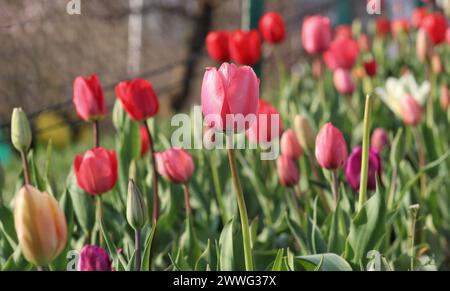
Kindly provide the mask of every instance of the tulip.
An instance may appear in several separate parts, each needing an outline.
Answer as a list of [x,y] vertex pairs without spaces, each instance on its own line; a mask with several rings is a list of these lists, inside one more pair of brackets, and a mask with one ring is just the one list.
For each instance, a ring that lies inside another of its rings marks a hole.
[[333,79],[334,85],[338,92],[342,95],[350,95],[354,92],[355,88],[355,85],[352,79],[350,72],[347,70],[342,69],[338,69],[334,71],[333,75]]
[[135,80],[120,82],[115,88],[115,92],[117,96],[121,102],[125,110],[128,114],[131,119],[138,121],[142,121],[147,119],[157,114],[159,107],[158,99],[156,95],[150,82],[146,80],[142,79],[133,79]]
[[347,147],[346,142],[340,130],[335,127],[330,122],[325,124],[319,132],[316,138],[315,147],[315,155],[318,162],[321,167],[331,170],[337,170],[343,166],[347,158]]
[[437,74],[437,75],[442,73],[443,69],[442,62],[440,56],[437,54],[433,54],[431,58],[431,62],[432,68],[433,73]]
[[83,155],[76,155],[74,162],[74,167],[78,185],[85,191],[92,195],[98,195],[110,191],[115,185],[117,178],[117,161],[115,152],[104,149],[104,148],[99,147],[88,151]]
[[336,27],[335,32],[335,39],[342,38],[348,39],[352,39],[353,35],[352,29],[351,26],[347,25],[340,25]]
[[212,31],[207,34],[206,41],[206,45],[207,51],[210,57],[214,60],[218,62],[225,62],[230,60],[229,43],[229,32],[225,31]]
[[259,29],[261,33],[264,40],[269,43],[273,43],[273,44],[282,42],[285,38],[285,26],[283,18],[279,13],[273,12],[268,12],[262,16],[259,22]]
[[194,163],[192,158],[188,152],[181,148],[172,148],[160,153],[156,153],[156,157],[157,169],[159,174],[173,183],[180,183],[184,184],[191,178],[194,172],[195,168]]
[[449,90],[447,85],[442,85],[441,89],[440,102],[441,108],[445,111],[447,111],[448,108],[450,103],[450,99]]
[[135,230],[140,229],[145,225],[147,218],[147,210],[143,196],[141,192],[134,181],[134,180],[130,179],[128,186],[127,200],[126,215],[127,220],[130,226],[134,228]]
[[261,55],[261,38],[257,30],[254,29],[249,31],[237,30],[231,33],[229,44],[230,54],[232,59],[236,62],[242,65],[254,65],[259,62]]
[[302,44],[305,50],[309,54],[320,54],[326,51],[330,45],[332,38],[332,32],[331,23],[329,18],[321,16],[315,15],[317,16],[309,16],[304,18],[301,32]]
[[79,271],[112,271],[112,263],[108,254],[105,250],[100,247],[93,245],[85,245],[81,250],[79,255],[79,259],[77,269]]
[[324,59],[325,63],[331,70],[335,70],[339,68],[348,70],[352,68],[356,61],[359,54],[359,48],[357,42],[351,39],[344,39],[340,38],[333,41],[330,47],[324,54]]
[[[355,192],[358,192],[360,187],[361,166],[362,152],[362,146],[356,146],[351,153],[348,158],[345,165],[345,175],[347,181]],[[381,161],[379,152],[371,148],[369,150],[368,179],[367,182],[367,190],[372,191],[376,189],[376,177],[381,178]]]
[[394,35],[394,36],[398,36],[400,34],[408,33],[410,28],[410,24],[409,24],[408,20],[404,19],[397,19],[399,20],[395,20],[392,24],[392,31]]
[[41,267],[46,266],[58,256],[64,248],[67,238],[67,227],[64,215],[56,199],[47,192],[42,192],[30,185],[26,185],[20,189],[15,198],[14,217],[15,227],[20,247],[25,258],[30,262]]
[[421,28],[428,32],[429,35],[434,45],[440,44],[446,40],[447,21],[445,17],[441,14],[439,12],[435,12],[428,15],[424,18],[421,24]]
[[281,119],[280,114],[277,109],[266,101],[261,99],[259,101],[259,107],[256,122],[253,123],[246,133],[249,140],[260,144],[270,143],[274,139],[280,137],[282,130],[282,123]]
[[95,121],[100,119],[104,117],[107,113],[107,108],[104,97],[103,90],[97,75],[95,74],[89,77],[78,76],[74,81],[73,90],[73,102],[75,105],[77,114],[82,120],[87,121]]
[[303,154],[303,150],[299,142],[295,133],[293,129],[288,129],[282,134],[280,143],[281,145],[281,153],[284,155],[291,157],[291,159],[295,160],[299,159],[302,154]]
[[391,31],[391,25],[390,20],[384,17],[379,17],[376,21],[376,32],[378,37],[382,37],[383,38],[387,36]]
[[432,56],[433,52],[433,44],[429,35],[424,29],[419,29],[419,30],[416,37],[416,55],[418,59],[422,62],[424,62],[430,58]]
[[373,131],[371,138],[371,147],[379,152],[381,152],[383,148],[389,144],[389,139],[387,131],[383,128],[378,128]]
[[209,126],[215,129],[241,132],[247,129],[251,125],[247,123],[241,124],[227,124],[226,120],[227,114],[230,117],[241,115],[245,118],[252,115],[256,115],[258,110],[259,90],[259,80],[251,67],[246,66],[238,67],[235,64],[223,63],[218,71],[216,68],[207,68],[203,80],[201,92],[202,111],[208,121],[208,116],[212,117],[216,120],[209,121]]
[[415,9],[412,14],[412,23],[414,27],[418,28],[421,26],[422,22],[428,14],[428,10],[426,8],[422,7],[419,7]]
[[371,46],[369,37],[367,36],[368,35],[363,33],[359,36],[358,41],[358,46],[360,51],[363,52],[368,52],[371,50]]
[[277,171],[280,181],[282,185],[288,187],[292,187],[298,184],[300,178],[299,171],[295,162],[290,156],[283,154],[278,157],[277,162]]
[[403,120],[405,124],[414,126],[419,124],[422,118],[422,109],[420,105],[412,96],[408,95],[406,95],[402,100],[402,104],[401,113]]
[[29,122],[27,116],[21,108],[14,108],[11,119],[11,140],[14,147],[20,152],[26,153],[31,146],[32,138],[31,130]]
[[374,77],[377,73],[377,64],[375,59],[369,59],[371,60],[364,61],[363,66],[364,64],[365,73],[366,71],[367,76],[372,77]]
[[296,115],[294,119],[294,125],[297,136],[302,148],[308,151],[312,151],[314,149],[315,145],[315,134],[310,122],[305,116],[300,115]]
[[146,127],[143,125],[141,125],[140,128],[140,142],[141,140],[140,149],[140,154],[142,158],[148,151],[150,147],[150,141],[148,133]]

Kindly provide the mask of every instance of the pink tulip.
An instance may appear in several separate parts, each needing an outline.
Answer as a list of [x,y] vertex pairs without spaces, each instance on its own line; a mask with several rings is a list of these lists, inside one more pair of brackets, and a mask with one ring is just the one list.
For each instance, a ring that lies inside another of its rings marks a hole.
[[371,139],[371,147],[379,152],[381,152],[383,148],[389,144],[389,139],[387,131],[383,128],[376,128],[372,134]]
[[259,89],[259,80],[251,67],[246,66],[238,67],[235,64],[223,63],[218,71],[216,68],[207,68],[203,80],[201,92],[201,97],[202,109],[209,126],[221,130],[241,132],[247,129],[251,125],[247,122],[244,124],[227,124],[226,119],[227,115],[237,117],[236,115],[240,115],[245,118],[251,114],[255,115],[258,111]]
[[303,154],[303,150],[299,142],[295,133],[293,129],[288,129],[282,134],[280,143],[281,145],[281,153],[290,157],[295,160],[299,159],[302,154]]
[[278,157],[277,162],[277,171],[280,181],[283,186],[290,187],[297,185],[299,182],[300,177],[298,169],[296,164],[294,160],[289,156],[283,154]]
[[77,114],[82,120],[87,121],[93,121],[98,120],[104,117],[107,113],[107,107],[105,102],[103,90],[98,78],[95,74],[89,77],[78,76],[74,81],[73,90],[73,101],[75,105]]
[[112,271],[112,263],[108,254],[103,248],[93,245],[85,245],[81,250],[79,255],[79,259],[77,269],[79,271]]
[[402,99],[402,108],[401,112],[403,120],[406,125],[410,125],[414,126],[419,124],[422,118],[422,109],[420,105],[412,96],[408,95]]
[[[362,146],[357,146],[359,147],[354,148],[347,160],[345,166],[345,174],[347,182],[348,182],[353,190],[359,192],[361,172]],[[369,160],[368,173],[367,188],[370,192],[376,189],[376,178],[377,176],[381,178],[381,161],[379,153],[375,150],[371,148],[369,151]]]
[[194,172],[195,168],[193,160],[189,153],[187,153],[184,149],[180,148],[172,148],[160,153],[156,153],[156,160],[158,173],[173,183],[186,183],[192,176]]
[[[256,122],[253,123],[246,133],[246,134],[250,141],[256,142],[259,144],[263,143],[270,142],[274,139],[280,137],[282,130],[282,123],[280,114],[277,109],[266,101],[261,99],[259,101],[259,107]],[[278,116],[278,121],[277,123],[275,115]]]
[[316,138],[315,155],[318,162],[321,167],[331,170],[336,170],[343,166],[347,158],[347,147],[346,142],[340,130],[333,126],[332,123],[328,122],[322,128],[319,132]]
[[302,42],[304,48],[307,53],[312,54],[318,54],[322,53],[328,49],[332,40],[332,31],[331,24],[329,18],[321,16],[310,16],[305,18],[303,22],[301,34]]
[[352,79],[350,72],[347,70],[341,69],[337,69],[333,74],[333,79],[334,85],[337,91],[342,95],[349,95],[353,93],[355,89],[355,85]]
[[359,50],[358,43],[352,39],[340,38],[335,40],[331,43],[330,48],[325,52],[323,56],[325,64],[332,70],[335,70],[339,68],[346,69],[351,69],[354,65],[357,59],[359,54]]

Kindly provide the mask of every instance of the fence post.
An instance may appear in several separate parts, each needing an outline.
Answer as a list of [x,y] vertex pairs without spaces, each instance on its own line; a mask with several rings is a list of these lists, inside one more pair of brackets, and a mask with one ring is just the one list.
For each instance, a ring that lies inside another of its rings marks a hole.
[[[243,30],[257,29],[259,20],[264,12],[264,0],[242,0],[242,21],[241,25]],[[255,65],[254,64],[253,68],[258,77],[261,78],[262,76],[262,72],[261,70],[262,60]]]

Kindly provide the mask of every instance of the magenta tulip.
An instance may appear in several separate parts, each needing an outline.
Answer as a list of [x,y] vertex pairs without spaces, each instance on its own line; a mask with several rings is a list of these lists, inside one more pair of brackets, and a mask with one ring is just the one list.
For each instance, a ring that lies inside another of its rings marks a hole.
[[376,128],[372,134],[371,139],[371,147],[379,152],[381,152],[383,148],[389,144],[389,139],[387,131],[383,128]]
[[112,271],[112,264],[110,258],[108,254],[105,250],[100,247],[93,245],[85,245],[81,250],[79,255],[79,259],[77,269],[79,271]]
[[[345,174],[347,181],[351,187],[354,191],[358,192],[360,187],[361,166],[362,152],[362,146],[357,146],[359,147],[354,148],[347,160],[345,166]],[[369,152],[369,162],[368,173],[367,188],[370,192],[376,189],[376,179],[377,175],[381,180],[381,161],[380,156],[378,151],[370,147]]]

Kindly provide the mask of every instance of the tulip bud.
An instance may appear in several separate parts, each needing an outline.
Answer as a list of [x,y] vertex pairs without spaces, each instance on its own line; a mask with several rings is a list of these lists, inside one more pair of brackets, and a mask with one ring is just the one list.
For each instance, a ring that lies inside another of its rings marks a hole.
[[367,75],[367,76],[372,77],[374,77],[377,73],[377,64],[374,58],[370,60],[364,62],[364,68]]
[[380,152],[385,146],[389,144],[389,138],[387,132],[384,128],[376,128],[373,133],[371,137],[371,147],[375,149]]
[[286,155],[283,154],[278,157],[277,162],[277,170],[278,174],[281,184],[287,187],[291,187],[296,185],[299,183],[300,175],[299,177],[299,172],[296,164],[294,160],[290,157]]
[[[352,152],[348,158],[346,162],[345,169],[345,174],[347,181],[351,187],[355,191],[359,191],[360,186],[361,170],[362,149],[361,145],[352,150]],[[376,176],[381,177],[381,160],[378,151],[373,149],[369,149],[369,156],[368,173],[367,188],[370,192],[376,189]]]
[[126,113],[121,104],[120,100],[116,100],[114,104],[112,115],[112,122],[114,126],[117,131],[122,131],[125,122],[126,114]]
[[108,254],[105,250],[100,247],[93,245],[85,245],[81,250],[79,255],[79,259],[77,269],[79,271],[112,271],[112,264]]
[[294,119],[294,125],[297,136],[298,139],[303,149],[308,150],[306,151],[311,151],[314,149],[315,143],[315,134],[310,122],[305,116],[300,115],[296,115]]
[[355,85],[352,79],[350,72],[347,70],[341,69],[337,69],[336,71],[335,69],[333,76],[333,80],[336,90],[342,95],[349,95],[353,93],[355,89]]
[[67,238],[67,227],[65,217],[56,199],[46,192],[42,192],[30,185],[26,185],[19,190],[15,199],[14,215],[15,227],[22,253],[28,261],[38,266],[46,266],[58,256],[64,248]]
[[449,90],[447,85],[442,85],[441,89],[440,102],[441,108],[445,111],[447,111],[448,108],[450,103],[450,99]]
[[147,218],[147,209],[145,205],[145,202],[141,193],[139,189],[132,178],[131,180],[130,178],[128,186],[127,205],[126,211],[127,213],[127,220],[130,225],[135,229],[141,229],[145,225]]
[[21,108],[14,108],[12,115],[11,122],[11,138],[13,146],[19,151],[27,152],[31,145],[32,140],[32,136],[29,122],[25,113]]
[[335,127],[330,123],[325,124],[319,132],[316,138],[315,156],[320,166],[327,169],[332,170],[336,170],[343,166],[347,157],[347,147],[346,142],[340,130]]
[[430,58],[433,53],[433,45],[431,39],[426,31],[422,29],[420,29],[417,34],[416,41],[416,53],[417,57],[421,62],[425,62],[426,60]]
[[299,159],[303,152],[303,151],[294,131],[292,129],[288,129],[282,134],[281,139],[281,153],[290,157],[294,160],[295,160]]
[[441,60],[438,54],[433,54],[431,58],[432,70],[435,74],[439,74],[442,73],[443,69]]

